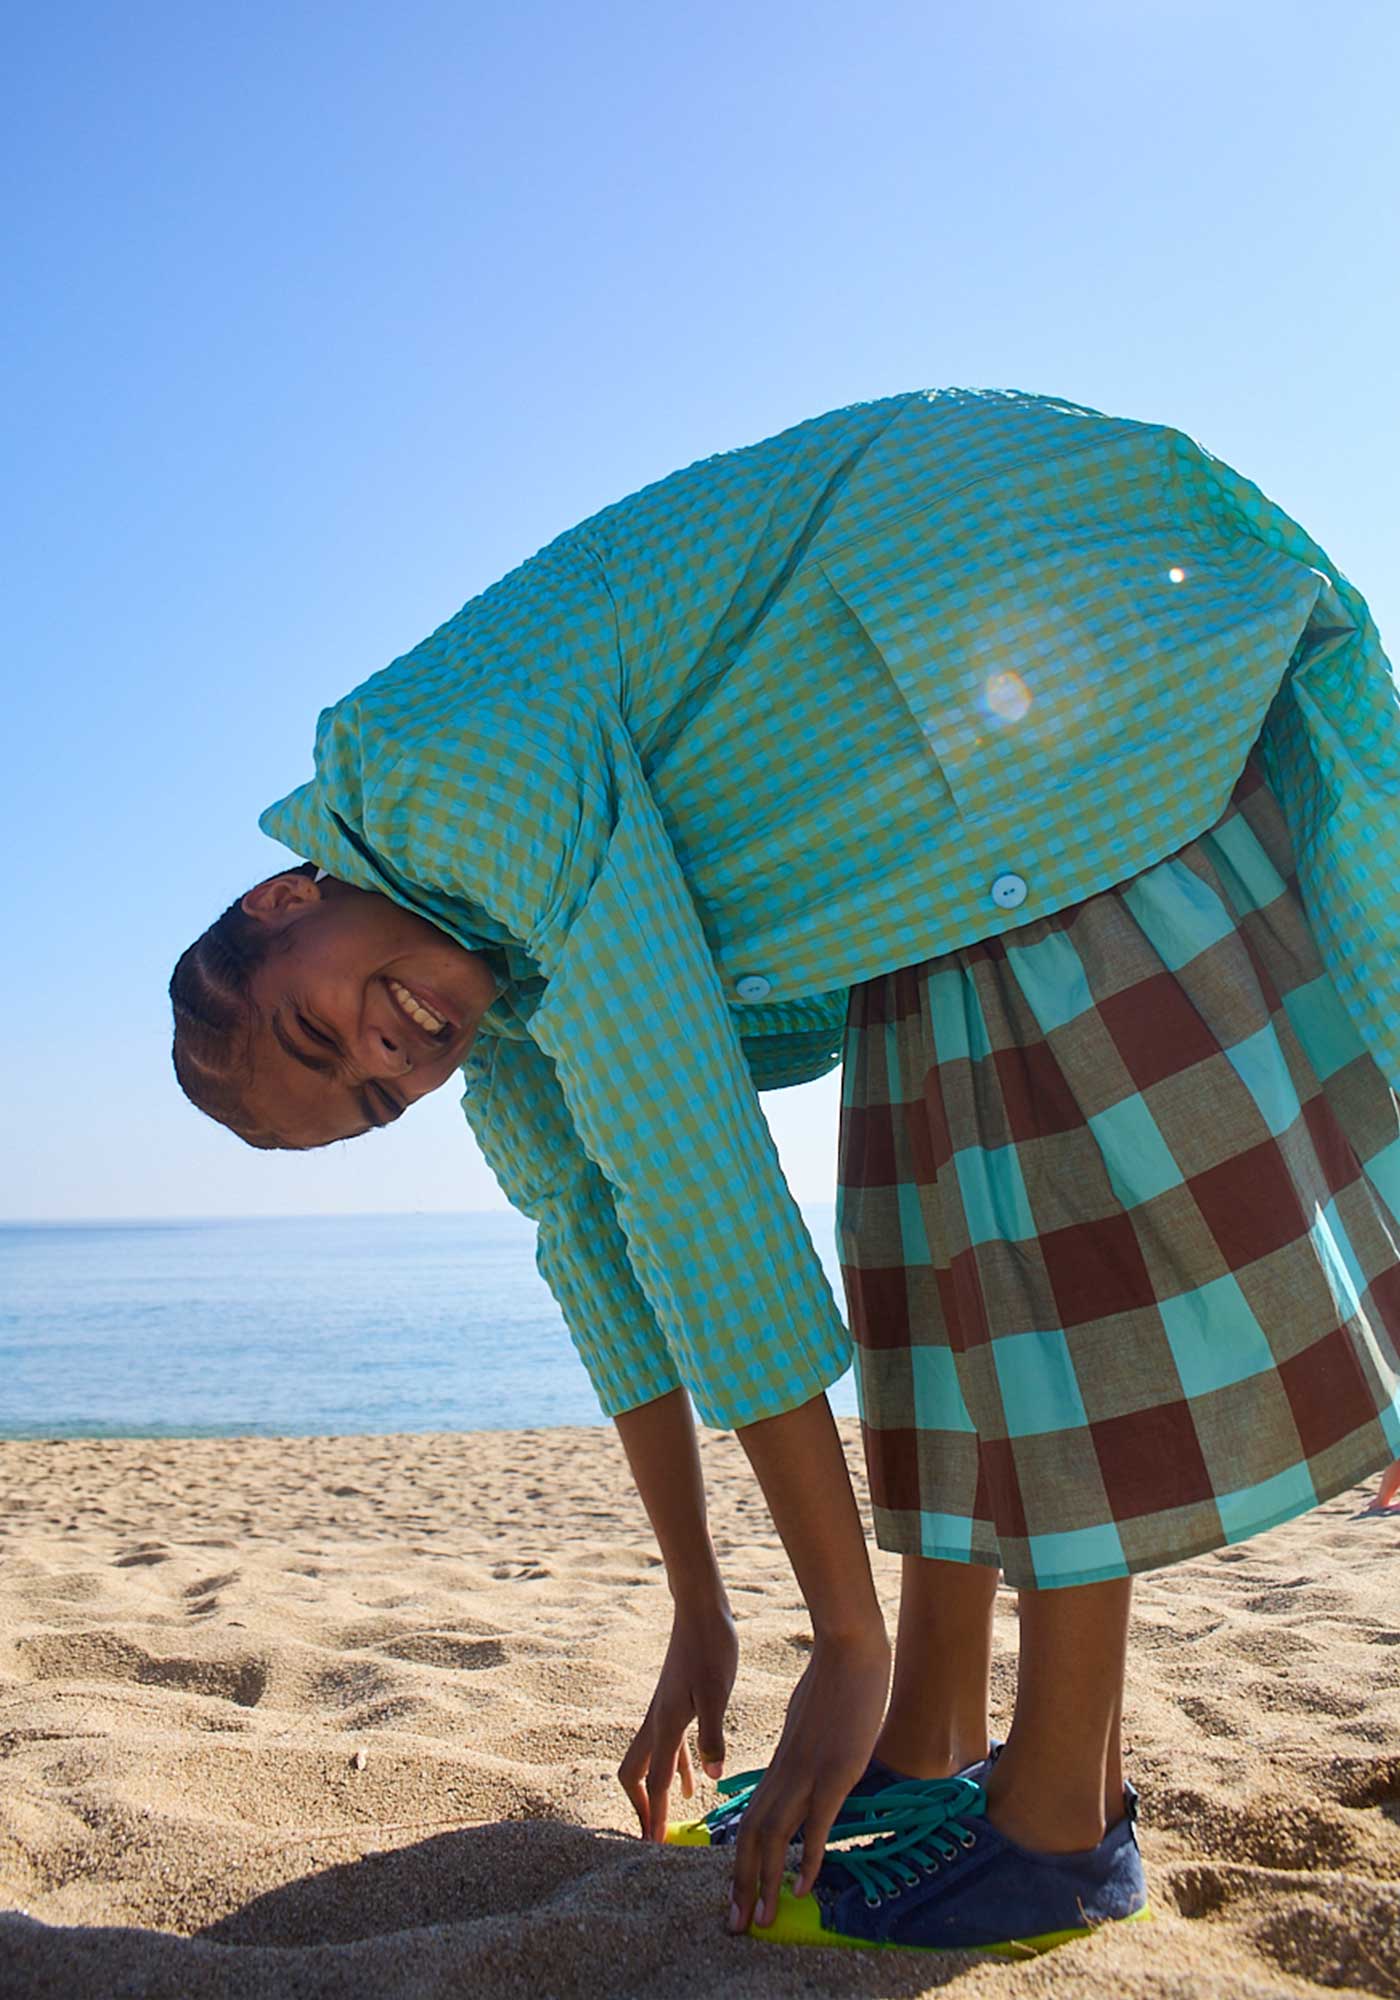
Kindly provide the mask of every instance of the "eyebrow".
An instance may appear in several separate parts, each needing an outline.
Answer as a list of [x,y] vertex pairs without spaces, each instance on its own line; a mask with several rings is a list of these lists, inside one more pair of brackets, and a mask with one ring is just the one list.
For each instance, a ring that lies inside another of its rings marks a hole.
[[[289,1035],[281,1019],[280,1009],[274,1008],[270,1018],[272,1032],[279,1045],[295,1060],[311,1071],[333,1078],[338,1065],[333,1058],[320,1056],[301,1046]],[[383,1129],[402,1115],[403,1107],[398,1107],[386,1118],[376,1118],[374,1114],[376,1107],[367,1087],[362,1087],[356,1094],[358,1105],[367,1122],[363,1127],[344,1135],[339,1139],[320,1143],[339,1143],[343,1140],[365,1135],[369,1131]]]

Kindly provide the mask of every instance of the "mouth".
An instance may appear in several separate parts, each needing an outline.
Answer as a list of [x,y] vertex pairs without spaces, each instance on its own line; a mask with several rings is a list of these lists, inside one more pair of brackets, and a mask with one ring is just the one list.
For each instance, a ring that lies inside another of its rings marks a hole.
[[385,985],[397,1012],[408,1025],[417,1031],[419,1037],[435,1050],[447,1050],[457,1034],[456,1026],[444,1012],[436,996],[408,986],[396,978],[386,976]]

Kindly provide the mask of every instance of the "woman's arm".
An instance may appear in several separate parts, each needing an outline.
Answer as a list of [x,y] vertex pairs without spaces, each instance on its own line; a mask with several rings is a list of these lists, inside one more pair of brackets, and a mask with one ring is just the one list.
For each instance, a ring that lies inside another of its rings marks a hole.
[[700,1762],[710,1777],[721,1775],[725,1753],[724,1717],[737,1666],[737,1639],[707,1522],[703,1481],[693,1421],[684,1391],[678,1389],[615,1417],[615,1423],[665,1564],[674,1607],[671,1639],[652,1704],[619,1769],[619,1780],[637,1812],[643,1837],[664,1841],[670,1785],[679,1770],[683,1795],[691,1797],[695,1786],[685,1734],[692,1719],[698,1720]]
[[743,1931],[756,1910],[760,1924],[773,1921],[789,1841],[803,1827],[803,1859],[796,1893],[808,1892],[820,1865],[829,1829],[845,1797],[866,1768],[881,1723],[888,1689],[890,1650],[870,1571],[864,1537],[839,1438],[824,1394],[793,1410],[743,1428],[737,1433],[758,1478],[812,1618],[814,1641],[811,1660],[791,1700],[778,1749],[742,1820],[735,1861],[730,1928]]
[[[772,1920],[788,1844],[800,1825],[805,1829],[800,1894],[817,1874],[831,1821],[867,1763],[883,1716],[891,1658],[842,1448],[824,1395],[799,1408],[742,1429],[737,1433],[755,1472],[813,1620],[813,1655],[792,1698],[778,1749],[744,1817],[735,1862],[733,1927],[746,1928],[757,1902],[760,1922]],[[671,1641],[652,1705],[618,1772],[647,1838],[664,1840],[669,1787],[678,1770],[685,1797],[694,1790],[684,1731],[698,1716],[701,1762],[716,1777],[724,1756],[723,1718],[737,1663],[737,1641],[708,1527],[698,1448],[685,1395],[677,1390],[614,1419],[665,1562],[675,1607]]]

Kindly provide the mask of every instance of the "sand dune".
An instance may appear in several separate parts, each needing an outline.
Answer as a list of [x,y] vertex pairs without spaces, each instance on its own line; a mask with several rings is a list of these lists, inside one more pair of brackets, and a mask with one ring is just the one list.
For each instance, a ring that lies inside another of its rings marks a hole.
[[[724,1858],[640,1844],[612,1773],[649,1698],[669,1619],[664,1581],[610,1432],[566,1431],[338,1440],[93,1441],[0,1445],[0,1992],[9,2000],[440,1996],[749,1996],[1027,1993],[1119,2000],[1308,1995],[1331,1989],[1400,1996],[1400,1519],[1366,1513],[1367,1489],[1259,1539],[1140,1584],[1129,1686],[1129,1768],[1143,1792],[1142,1836],[1158,1918],[1012,1968],[959,1957],[785,1951],[724,1935]],[[762,1761],[807,1648],[806,1615],[733,1439],[705,1438],[716,1534],[741,1623],[745,1654],[730,1718],[730,1769]],[[1005,1593],[998,1614],[997,1700],[1004,1720],[1014,1680],[1015,1600]],[[892,1608],[897,1565],[881,1557],[877,1573]]]

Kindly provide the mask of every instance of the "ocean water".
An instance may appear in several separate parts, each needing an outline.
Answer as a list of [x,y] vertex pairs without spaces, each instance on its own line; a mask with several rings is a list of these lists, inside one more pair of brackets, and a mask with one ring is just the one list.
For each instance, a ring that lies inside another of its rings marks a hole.
[[[598,1423],[604,1421],[552,1298],[533,1267],[533,1225],[509,1213],[29,1225],[0,1224],[0,1437],[216,1435],[339,1435]],[[838,1298],[832,1209],[804,1211]],[[841,1413],[856,1408],[849,1375],[832,1395]]]

